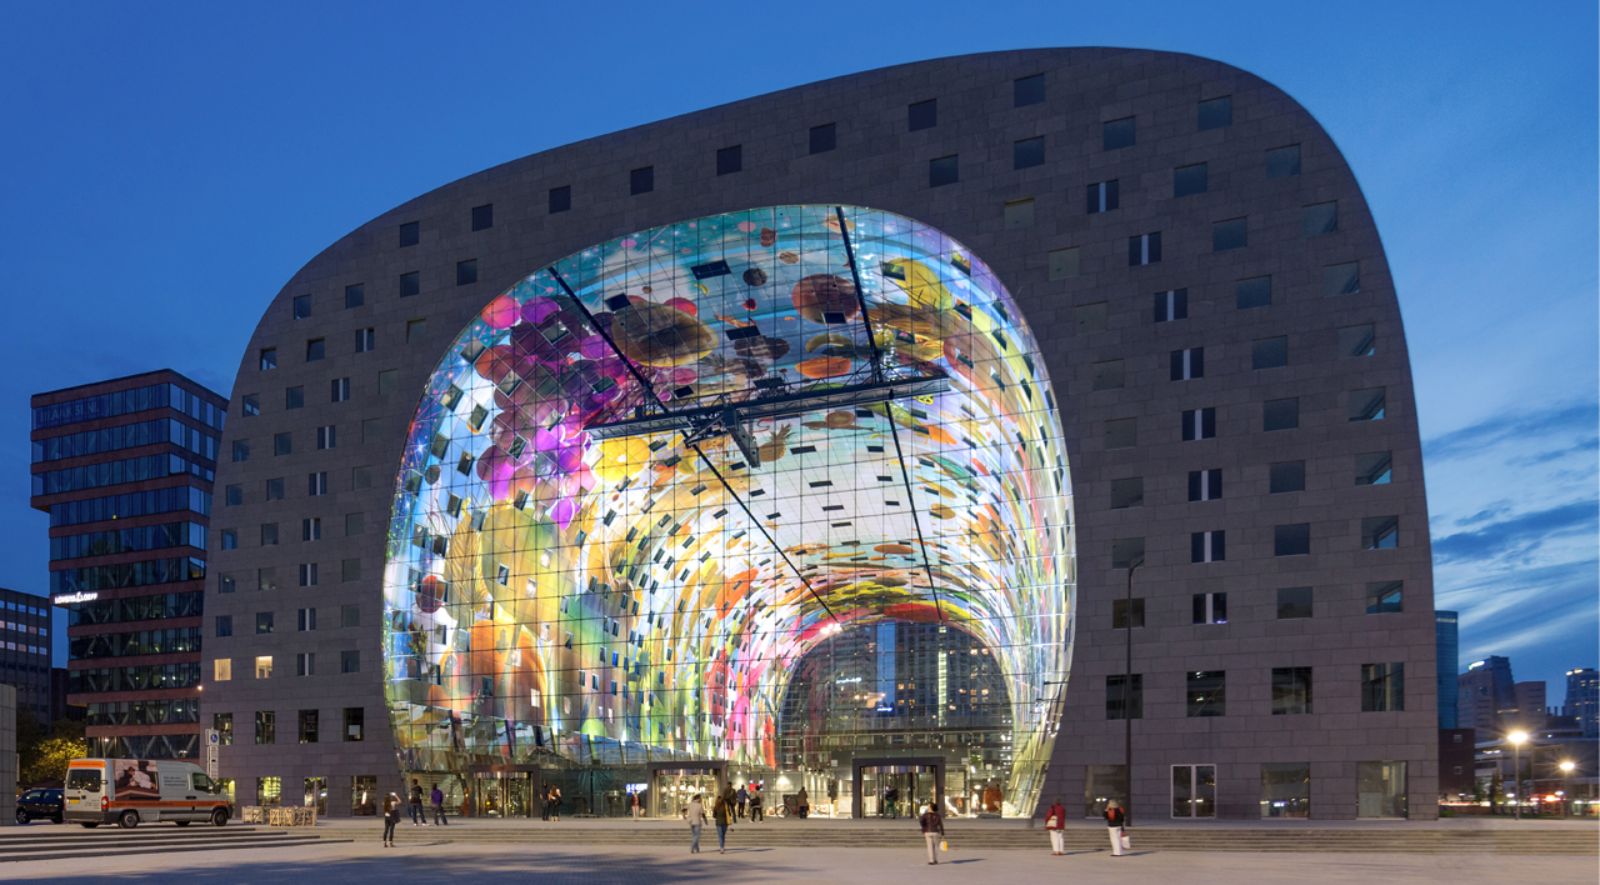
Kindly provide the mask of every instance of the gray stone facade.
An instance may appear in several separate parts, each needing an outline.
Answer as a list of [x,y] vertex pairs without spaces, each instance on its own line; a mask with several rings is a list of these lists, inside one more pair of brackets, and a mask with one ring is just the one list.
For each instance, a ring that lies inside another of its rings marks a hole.
[[[1420,447],[1401,317],[1380,240],[1355,179],[1328,135],[1293,99],[1256,77],[1214,61],[1174,54],[1104,48],[985,53],[906,65],[790,89],[546,151],[458,180],[385,213],[339,240],[301,269],[269,304],[240,363],[217,482],[206,605],[204,720],[231,713],[236,740],[221,755],[241,804],[252,804],[257,777],[281,777],[284,802],[299,803],[303,778],[328,778],[330,814],[349,812],[351,777],[376,774],[384,791],[399,787],[381,689],[381,577],[396,465],[419,394],[443,349],[486,302],[527,274],[590,244],[653,225],[761,205],[838,202],[892,210],[950,232],[997,271],[1044,348],[1064,420],[1078,523],[1076,655],[1044,800],[1081,801],[1087,765],[1122,762],[1123,722],[1106,718],[1106,676],[1123,672],[1124,632],[1111,625],[1128,573],[1112,564],[1114,541],[1143,539],[1144,563],[1133,578],[1147,626],[1133,630],[1133,672],[1143,677],[1143,716],[1134,722],[1133,808],[1148,819],[1169,816],[1171,765],[1216,765],[1216,814],[1240,819],[1260,815],[1262,763],[1308,763],[1312,818],[1356,817],[1359,763],[1406,762],[1411,817],[1432,817],[1437,769],[1432,580]],[[1363,664],[1405,664],[1403,710],[1363,712]],[[1313,712],[1273,716],[1272,670],[1312,668]],[[1187,716],[1185,673],[1225,672],[1225,715]],[[1196,593],[1227,593],[1227,624],[1195,624],[1191,606]],[[1312,587],[1312,617],[1279,619],[1278,589]],[[1225,531],[1224,561],[1191,563],[1192,534]],[[1399,611],[1368,614],[1369,584],[1404,582]],[[1297,428],[1263,431],[1264,402],[1295,399]],[[1391,453],[1388,483],[1356,484],[1359,456]],[[1204,377],[1174,381],[1174,350],[1204,347]],[[1221,469],[1223,496],[1191,502],[1189,473]],[[1131,266],[1129,237],[1161,232],[1160,262]],[[1214,439],[1183,440],[1182,414],[1214,408]],[[1184,289],[1187,318],[1155,323],[1155,294]],[[1206,163],[1205,191],[1175,197],[1175,168]],[[1215,252],[1216,222],[1244,218],[1246,245]],[[1270,304],[1241,308],[1239,281],[1270,277]],[[1118,181],[1117,208],[1086,213],[1090,185]],[[908,104],[937,99],[937,125],[908,132]],[[1044,163],[1015,170],[1014,143],[1042,136]],[[1133,117],[1134,144],[1108,150],[1104,122]],[[930,160],[958,155],[959,181],[930,187]],[[1201,101],[1229,97],[1227,125],[1201,129]],[[1268,176],[1269,150],[1298,145],[1294,174]],[[1285,464],[1283,482],[1295,488],[1293,462],[1303,462],[1303,490],[1269,493],[1271,464]],[[1044,101],[1018,106],[1016,80],[1043,74]],[[340,740],[343,709],[364,708],[364,740]],[[743,171],[716,176],[716,150],[742,144]],[[809,128],[835,123],[837,148],[811,155]],[[276,742],[253,743],[255,711],[276,712]],[[319,710],[318,743],[297,742],[300,709]],[[1384,389],[1382,420],[1351,420],[1373,389]],[[1397,544],[1365,550],[1363,528],[1384,533],[1398,517]],[[1275,538],[1293,547],[1299,525],[1309,525],[1309,553],[1275,556]],[[630,196],[629,171],[654,166],[654,191]],[[493,203],[493,226],[473,232],[472,208]],[[571,210],[551,213],[551,189],[570,186]],[[476,283],[457,285],[457,262],[476,260]],[[256,656],[273,656],[271,678],[251,679]],[[296,630],[299,608],[317,609],[316,630]],[[234,439],[252,442],[248,461],[227,461]],[[317,449],[317,427],[336,427],[336,447]],[[315,654],[314,675],[296,677],[296,655]],[[275,434],[292,433],[292,453],[274,457]],[[232,616],[233,636],[213,637],[216,616]],[[306,518],[321,519],[320,540],[302,541]],[[317,565],[316,586],[298,587],[302,564]],[[326,472],[326,494],[311,497],[309,474]],[[417,222],[418,244],[401,246],[400,226]],[[253,632],[258,612],[273,612],[273,633]],[[262,413],[242,418],[239,403],[257,394]],[[275,589],[257,590],[259,570],[275,569]],[[261,545],[261,524],[276,523],[277,545]],[[415,273],[420,294],[402,297],[402,276]],[[231,660],[232,679],[214,680],[217,658]],[[351,397],[334,403],[330,388],[346,377]],[[290,387],[303,387],[304,407],[285,408]],[[1113,483],[1117,489],[1140,503],[1113,510]],[[358,652],[359,671],[340,672],[344,652]],[[269,480],[282,478],[285,497],[266,501]],[[306,361],[308,341],[321,338],[326,356]],[[358,353],[356,339],[371,327],[375,347]],[[1107,445],[1118,431],[1132,431],[1133,446]],[[223,530],[238,532],[237,549],[220,549]],[[362,286],[361,305],[346,308],[349,286]],[[296,299],[309,295],[309,317],[295,318]],[[1359,265],[1357,292],[1346,287],[1350,263]],[[276,368],[261,369],[265,348],[276,348]]]

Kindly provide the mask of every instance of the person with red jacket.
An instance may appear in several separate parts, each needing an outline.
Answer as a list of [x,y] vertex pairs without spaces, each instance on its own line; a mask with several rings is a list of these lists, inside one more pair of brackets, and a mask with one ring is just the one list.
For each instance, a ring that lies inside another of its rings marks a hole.
[[1112,847],[1112,857],[1119,857],[1124,855],[1124,835],[1125,813],[1120,804],[1117,800],[1111,800],[1107,804],[1104,814]]
[[1047,810],[1046,815],[1045,825],[1050,837],[1053,856],[1065,856],[1065,830],[1066,810],[1059,797],[1051,807]]

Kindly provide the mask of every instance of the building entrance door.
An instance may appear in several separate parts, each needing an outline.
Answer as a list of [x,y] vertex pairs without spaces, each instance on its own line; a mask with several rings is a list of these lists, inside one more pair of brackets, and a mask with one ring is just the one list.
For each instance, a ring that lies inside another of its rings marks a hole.
[[852,817],[859,819],[864,817],[909,818],[919,814],[921,804],[931,800],[943,811],[945,807],[945,761],[942,757],[860,758],[853,760],[852,797]]
[[685,814],[690,801],[696,794],[700,795],[708,818],[716,796],[726,782],[726,762],[719,761],[698,762],[653,763],[650,767],[650,778],[646,794],[642,802],[648,816],[662,818],[679,818]]
[[1216,801],[1216,767],[1210,764],[1172,765],[1171,793],[1172,817],[1176,819],[1207,819],[1215,817]]
[[495,818],[529,818],[538,814],[540,777],[537,767],[513,767],[509,769],[480,769],[469,772],[470,794],[464,805],[473,816]]

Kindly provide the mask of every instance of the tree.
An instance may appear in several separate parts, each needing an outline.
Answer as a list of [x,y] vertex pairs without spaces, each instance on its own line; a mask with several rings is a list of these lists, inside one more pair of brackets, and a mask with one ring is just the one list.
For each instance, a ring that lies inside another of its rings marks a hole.
[[25,728],[20,720],[18,725],[19,786],[62,785],[69,760],[87,755],[87,744],[85,740],[83,723],[69,720],[57,721],[49,734],[28,716],[30,726]]

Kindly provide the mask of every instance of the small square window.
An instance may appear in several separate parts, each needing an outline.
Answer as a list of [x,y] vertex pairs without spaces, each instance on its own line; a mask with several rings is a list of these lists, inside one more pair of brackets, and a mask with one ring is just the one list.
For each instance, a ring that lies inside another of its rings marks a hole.
[[471,208],[471,231],[479,231],[491,228],[494,223],[494,204],[485,204]]
[[[1145,602],[1143,598],[1136,597],[1131,600],[1123,599],[1114,599],[1112,605],[1112,629],[1141,628],[1145,626]],[[1130,607],[1132,618],[1131,626],[1129,622],[1129,617]]]
[[312,296],[308,294],[295,296],[292,303],[292,315],[295,320],[309,318],[312,314]]
[[1268,306],[1272,303],[1272,281],[1270,276],[1264,276],[1240,280],[1236,284],[1236,309],[1253,309]]
[[1187,717],[1213,717],[1225,715],[1225,671],[1192,671],[1187,674],[1186,711]]
[[1041,136],[1015,141],[1013,148],[1013,170],[1019,170],[1043,165],[1045,161],[1045,139]]
[[363,512],[353,512],[345,515],[344,534],[348,537],[359,535],[363,533],[365,520]]
[[1277,336],[1271,338],[1255,340],[1252,345],[1252,368],[1257,370],[1284,367],[1288,365],[1288,342],[1286,336]]
[[238,534],[236,529],[222,529],[220,532],[220,545],[222,550],[230,550],[237,549],[238,545]]
[[1232,113],[1231,96],[1223,96],[1202,101],[1198,105],[1198,130],[1202,131],[1230,126],[1232,122]]
[[1187,318],[1187,289],[1177,289],[1154,293],[1153,299],[1153,310],[1154,322],[1159,323],[1176,321]]
[[1182,381],[1200,379],[1205,376],[1205,349],[1200,347],[1194,347],[1170,352],[1169,361],[1169,376],[1171,381]]
[[414,246],[420,242],[420,231],[419,222],[411,221],[400,225],[398,229],[398,246],[402,248]]
[[1133,146],[1136,141],[1136,122],[1134,117],[1127,117],[1104,122],[1102,128],[1103,150],[1113,150]]
[[249,440],[237,439],[233,441],[231,448],[231,460],[236,463],[241,463],[249,460],[251,451]]
[[1278,462],[1269,465],[1269,494],[1275,494],[1297,492],[1305,490],[1305,463],[1302,459],[1294,461]]
[[1035,213],[1035,202],[1031,197],[1017,200],[1007,201],[1004,205],[1004,221],[1006,229],[1011,230],[1026,228],[1033,226]]
[[1074,309],[1074,318],[1077,331],[1081,334],[1102,331],[1106,329],[1108,313],[1108,304],[1102,301],[1079,306]]
[[341,660],[341,673],[347,674],[360,672],[360,655],[359,650],[346,650],[340,652]]
[[264,523],[260,525],[260,546],[275,546],[279,544],[279,531],[277,523]]
[[1299,412],[1298,407],[1298,398],[1287,398],[1267,401],[1263,403],[1263,431],[1275,431],[1293,429],[1298,427]]
[[291,432],[279,432],[274,435],[274,456],[282,456],[292,454],[293,449]]
[[344,377],[342,378],[335,378],[330,380],[330,401],[336,403],[349,401],[351,397],[351,385],[350,378]]
[[1162,250],[1161,232],[1153,232],[1128,238],[1128,266],[1147,266],[1161,262]]
[[1359,422],[1383,420],[1386,416],[1386,388],[1380,387],[1352,391],[1349,396],[1348,421]]
[[1296,144],[1268,150],[1266,154],[1266,169],[1268,178],[1275,178],[1299,176],[1301,169],[1300,145]]
[[1188,501],[1193,502],[1200,502],[1221,499],[1223,495],[1222,471],[1219,467],[1200,470],[1190,471],[1188,475]]
[[426,331],[426,318],[409,319],[406,324],[406,339],[407,344],[419,341]]
[[1210,530],[1191,533],[1191,563],[1197,564],[1221,562],[1226,560],[1226,530]]
[[653,165],[630,170],[630,195],[639,195],[651,192],[654,188],[654,174]]
[[368,327],[360,329],[354,330],[355,341],[354,352],[359,353],[370,352],[375,349],[375,327]]
[[571,188],[569,184],[548,189],[548,214],[554,214],[571,210]]
[[1018,78],[1013,81],[1013,91],[1014,107],[1023,107],[1041,103],[1045,101],[1045,77],[1043,73]]
[[1403,612],[1403,581],[1385,581],[1366,584],[1366,614],[1397,613]]
[[341,614],[340,623],[341,628],[346,628],[359,627],[361,622],[360,615],[360,609],[359,605],[347,604],[340,607]]
[[1125,509],[1143,506],[1144,500],[1144,485],[1142,477],[1130,477],[1121,479],[1113,479],[1110,484],[1110,509]]
[[1311,618],[1313,614],[1313,595],[1311,587],[1289,587],[1277,589],[1277,619],[1298,619]]
[[311,362],[320,360],[325,357],[326,349],[326,343],[324,337],[307,340],[305,348],[305,362]]
[[476,259],[469,259],[456,262],[456,286],[475,284],[478,279],[478,267]]
[[420,294],[420,274],[417,270],[401,274],[398,279],[398,292],[400,297],[410,297]]
[[1145,555],[1145,539],[1142,537],[1118,539],[1114,540],[1111,547],[1111,564],[1113,568],[1126,569],[1143,563]]
[[[1142,718],[1142,674],[1120,674],[1106,676],[1106,716],[1107,720],[1138,719]],[[1120,770],[1122,766],[1116,766],[1118,773],[1110,779],[1111,783],[1126,783],[1126,775]]]
[[1219,625],[1228,623],[1227,610],[1227,594],[1223,592],[1192,593],[1192,624],[1199,625]]
[[1272,715],[1303,715],[1312,713],[1312,669],[1308,667],[1293,667],[1291,668],[1273,668],[1271,676]]
[[390,369],[379,372],[377,380],[378,396],[382,398],[394,393],[398,386],[399,369]]
[[716,153],[716,175],[721,176],[736,173],[742,171],[742,145],[734,145],[718,149]]
[[319,569],[317,563],[300,563],[298,569],[298,585],[301,587],[313,587],[317,585],[319,581]]
[[286,496],[286,486],[285,479],[281,477],[265,479],[264,486],[264,493],[266,501],[283,500]]
[[1354,460],[1354,484],[1358,486],[1389,484],[1392,480],[1392,454],[1388,451],[1358,454]]
[[223,573],[219,575],[219,581],[218,588],[220,593],[234,593],[237,588],[237,583],[234,574]]
[[[218,658],[213,660],[213,682],[231,681],[231,658]],[[227,633],[218,632],[217,636],[232,636],[231,623]]]
[[1368,323],[1353,326],[1341,327],[1338,331],[1338,345],[1341,356],[1348,357],[1369,357],[1376,354],[1374,324]]
[[1218,252],[1241,248],[1248,246],[1248,226],[1246,217],[1240,217],[1213,223],[1213,251]]
[[1198,163],[1175,168],[1173,178],[1173,194],[1175,198],[1204,193],[1208,191],[1208,163]]
[[345,559],[341,561],[341,582],[348,582],[360,580],[362,572],[360,559]]
[[1078,276],[1080,267],[1079,251],[1077,247],[1066,248],[1053,250],[1048,253],[1048,278],[1053,281],[1068,279]]
[[1362,712],[1399,712],[1404,710],[1404,664],[1400,662],[1361,664],[1362,694]]
[[274,614],[271,612],[258,612],[255,617],[255,634],[270,634],[274,632]]
[[301,386],[293,386],[285,388],[285,410],[301,409],[304,405],[304,388]]
[[817,154],[831,151],[836,148],[836,123],[827,123],[810,127],[808,140],[809,154]]
[[224,615],[215,617],[214,635],[217,637],[228,637],[233,635],[232,616]]
[[364,304],[364,284],[353,284],[345,286],[345,309],[351,309],[359,307]]
[[259,351],[259,370],[265,371],[277,368],[277,350],[274,346],[273,348],[264,348]]
[[1310,523],[1299,523],[1274,526],[1274,556],[1285,556],[1310,555]]
[[1086,191],[1086,214],[1101,214],[1119,208],[1120,196],[1119,180],[1112,179],[1088,185]]
[[936,187],[955,183],[959,181],[959,164],[958,155],[950,155],[932,159],[929,166],[929,187]]
[[1369,550],[1394,549],[1398,547],[1399,519],[1396,515],[1364,518],[1361,525],[1361,534],[1362,549]]
[[1181,415],[1181,440],[1186,441],[1194,441],[1214,438],[1216,434],[1215,407],[1207,407],[1183,411]]
[[1303,222],[1303,234],[1308,237],[1314,237],[1336,232],[1338,228],[1338,206],[1337,201],[1333,201],[1304,206]]
[[908,131],[916,131],[931,128],[937,125],[937,99],[929,99],[908,105]]
[[259,416],[261,412],[260,403],[260,399],[258,394],[246,394],[241,397],[241,412],[243,416]]
[[230,484],[225,486],[225,494],[224,498],[226,506],[240,506],[243,502],[242,486],[238,484]]
[[1322,294],[1326,296],[1339,296],[1359,293],[1360,289],[1359,262],[1350,262],[1323,267]]
[[1125,383],[1124,363],[1121,359],[1098,362],[1091,367],[1091,389],[1096,391],[1122,388]]
[[1105,425],[1105,449],[1111,449],[1131,448],[1137,445],[1137,418],[1124,418],[1108,420]]

